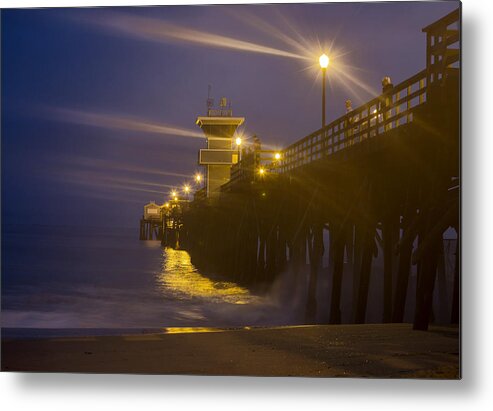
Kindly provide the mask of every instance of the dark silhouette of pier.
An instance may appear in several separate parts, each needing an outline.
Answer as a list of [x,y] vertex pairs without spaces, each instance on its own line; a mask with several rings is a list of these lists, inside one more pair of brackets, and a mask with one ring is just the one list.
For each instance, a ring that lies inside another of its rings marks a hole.
[[[263,162],[260,146],[242,153],[240,161],[231,167],[231,177],[214,199],[207,198],[202,191],[175,218],[165,211],[161,238],[164,245],[175,246],[179,237],[181,246],[189,251],[193,262],[199,269],[225,275],[237,281],[250,284],[271,283],[279,274],[289,270],[296,277],[309,270],[306,312],[306,323],[315,323],[318,302],[316,290],[322,275],[331,278],[329,323],[341,324],[341,289],[345,266],[349,266],[352,283],[352,322],[365,323],[368,304],[383,304],[383,322],[402,322],[412,265],[417,265],[414,329],[426,330],[431,319],[435,283],[443,271],[443,233],[452,227],[457,234],[452,305],[448,308],[451,323],[459,323],[460,312],[460,9],[422,29],[426,34],[426,68],[395,86],[389,77],[383,78],[381,95],[354,109],[347,103],[347,113],[282,150],[279,157],[267,163]],[[368,301],[370,283],[378,276],[382,277],[383,301]],[[383,257],[383,272],[372,271],[372,264],[380,249]],[[322,258],[329,254],[329,268],[323,268]]]

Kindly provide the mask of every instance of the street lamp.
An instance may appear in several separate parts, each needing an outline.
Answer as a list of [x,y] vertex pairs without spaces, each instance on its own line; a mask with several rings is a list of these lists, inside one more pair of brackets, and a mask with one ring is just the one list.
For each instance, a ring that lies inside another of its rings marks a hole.
[[199,185],[202,179],[202,176],[200,174],[196,174],[195,176],[195,180]]
[[241,154],[240,150],[241,142],[242,144],[242,139],[239,137],[237,137],[235,141],[237,146],[238,152],[238,164],[240,161],[240,154]]
[[279,153],[275,153],[274,157],[276,161],[279,161],[281,158],[281,154]]
[[326,54],[322,54],[319,58],[319,63],[322,70],[322,128],[325,127],[325,121],[326,107],[325,109],[326,101],[325,93],[326,85],[326,70],[329,64],[329,58]]
[[260,167],[258,171],[261,177],[262,176],[265,174],[265,169],[262,167]]

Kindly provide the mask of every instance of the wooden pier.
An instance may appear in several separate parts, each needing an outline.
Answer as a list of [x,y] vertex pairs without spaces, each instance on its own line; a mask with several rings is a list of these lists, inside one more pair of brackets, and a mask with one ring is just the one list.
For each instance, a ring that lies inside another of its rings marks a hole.
[[[422,30],[426,33],[426,66],[424,70],[395,86],[387,76],[382,83],[382,94],[289,146],[281,152],[281,158],[258,173],[256,158],[245,158],[232,168],[232,179],[223,186],[218,198],[194,201],[180,217],[180,243],[190,252],[192,261],[199,269],[225,275],[237,281],[251,284],[270,283],[281,273],[288,271],[296,278],[303,275],[308,266],[306,323],[315,323],[319,303],[316,290],[322,277],[330,278],[330,307],[326,317],[331,324],[341,324],[342,291],[343,276],[350,274],[352,283],[351,316],[353,323],[366,323],[368,304],[382,304],[382,322],[402,322],[412,266],[416,266],[417,274],[414,315],[414,329],[426,330],[432,317],[432,304],[437,277],[440,292],[444,263],[443,233],[450,228],[457,234],[452,304],[447,308],[450,323],[458,323],[460,314],[460,11],[456,10]],[[382,301],[369,301],[369,288],[377,276],[382,277]],[[383,254],[383,270],[376,272],[372,265],[379,252]],[[327,254],[329,263],[326,269],[321,262]]]

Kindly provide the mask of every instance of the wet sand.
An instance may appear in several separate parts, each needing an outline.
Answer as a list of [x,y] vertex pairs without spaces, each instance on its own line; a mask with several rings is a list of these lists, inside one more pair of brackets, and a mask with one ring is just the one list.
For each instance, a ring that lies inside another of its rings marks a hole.
[[220,375],[343,377],[414,378],[459,379],[459,329],[452,327],[431,327],[428,332],[413,331],[410,324],[379,324],[375,325],[330,325],[283,327],[230,330],[219,330],[211,332],[187,332],[171,334],[140,334],[116,336],[90,337],[48,338],[33,340],[23,340],[5,339],[2,343],[2,371],[120,373]]

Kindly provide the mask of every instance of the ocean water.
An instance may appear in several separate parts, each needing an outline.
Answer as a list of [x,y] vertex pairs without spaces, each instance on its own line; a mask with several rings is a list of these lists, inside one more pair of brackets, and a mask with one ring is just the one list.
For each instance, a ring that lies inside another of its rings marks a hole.
[[2,227],[2,314],[1,323],[3,330],[17,328],[16,335],[29,335],[29,329],[57,330],[57,336],[63,329],[65,334],[106,334],[131,329],[153,329],[170,327],[236,327],[254,325],[284,325],[298,322],[289,308],[271,294],[257,295],[234,283],[217,278],[213,279],[202,275],[192,264],[186,251],[163,249],[158,241],[138,241],[138,229],[109,229],[78,227],[6,226]]
[[[308,270],[295,278],[291,272],[283,273],[265,294],[257,294],[228,280],[203,276],[193,265],[187,252],[182,250],[163,249],[158,241],[138,241],[138,229],[71,227],[20,226],[3,225],[2,230],[2,308],[1,323],[3,336],[21,337],[72,335],[101,335],[140,332],[175,332],[177,327],[183,330],[190,327],[216,327],[275,326],[303,324],[307,294]],[[445,276],[435,288],[434,321],[447,324],[450,314],[453,280],[455,240],[446,240]],[[381,322],[383,308],[382,257],[380,252],[373,264],[367,313],[367,323]],[[318,310],[317,321],[327,324],[330,308],[330,290],[331,278],[328,274],[328,258],[326,254],[317,289]],[[349,264],[343,277],[341,310],[343,322],[351,323],[353,283]],[[416,271],[414,266],[410,274],[405,321],[412,321],[415,301]]]

